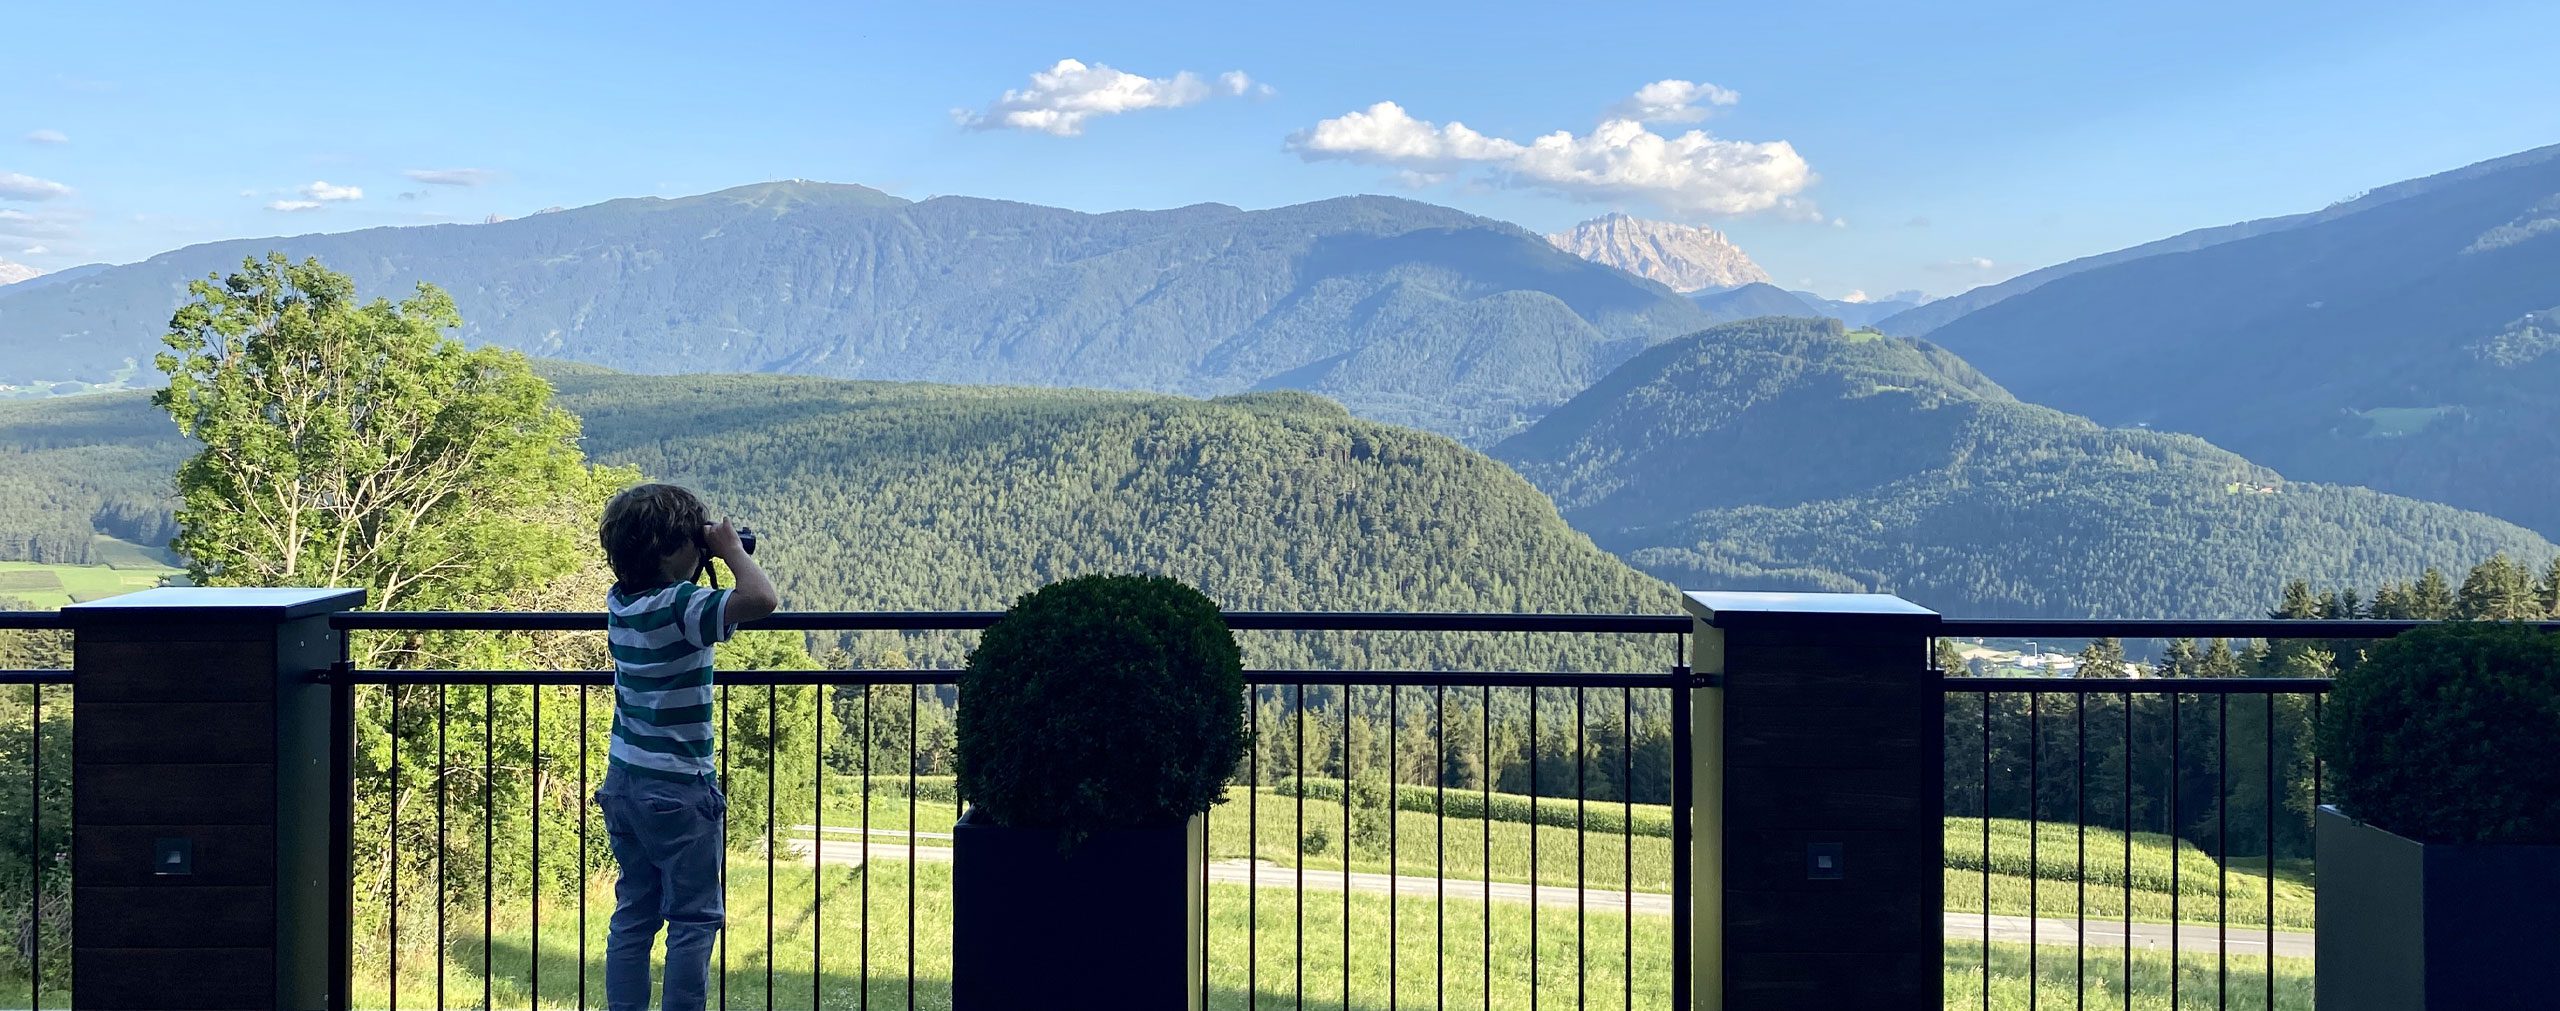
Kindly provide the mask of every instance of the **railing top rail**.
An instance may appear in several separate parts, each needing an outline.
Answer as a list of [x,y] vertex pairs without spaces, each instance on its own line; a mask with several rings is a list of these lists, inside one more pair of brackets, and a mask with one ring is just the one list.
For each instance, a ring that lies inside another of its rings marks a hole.
[[2031,693],[2072,695],[2113,694],[2165,695],[2174,694],[2321,694],[2329,691],[2333,682],[2326,678],[2146,678],[1989,677],[1946,676],[1941,679],[1944,692],[1951,694],[1980,693]]
[[56,611],[0,610],[0,630],[46,630],[63,629],[69,627],[61,613]]
[[[1940,623],[1939,637],[2091,639],[2098,638],[2147,639],[2387,639],[2412,630],[2444,623],[2431,621],[2348,619],[2234,619],[2230,620],[2142,619],[1946,619]],[[2560,631],[2560,621],[2523,623],[2547,632]]]
[[[1447,687],[1668,688],[1681,684],[1684,675],[1674,673],[1483,671],[1245,669],[1244,681],[1258,685],[1316,685]],[[351,684],[398,685],[611,685],[613,670],[422,670],[334,669],[318,676]],[[962,671],[948,668],[896,669],[720,671],[717,678],[722,684],[745,685],[867,684],[874,685],[956,685]],[[0,683],[8,683],[6,672],[0,672]]]
[[0,669],[0,685],[45,684],[70,684],[73,680],[73,671],[69,669]]
[[[1421,612],[1227,611],[1228,626],[1239,631],[1386,631],[1617,633],[1676,633],[1689,631],[1692,620],[1680,615],[1547,614]],[[349,611],[331,617],[331,626],[343,630],[527,631],[589,631],[603,628],[604,612]],[[915,631],[982,630],[1003,616],[1002,611],[782,612],[744,626],[749,629],[812,631],[892,630]]]

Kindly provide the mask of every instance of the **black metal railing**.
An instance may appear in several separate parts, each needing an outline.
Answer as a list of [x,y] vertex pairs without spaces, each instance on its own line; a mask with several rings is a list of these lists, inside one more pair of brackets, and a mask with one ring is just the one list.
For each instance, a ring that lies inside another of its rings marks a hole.
[[2312,1000],[2312,811],[2326,798],[2315,743],[2327,677],[2262,677],[2256,651],[2314,644],[2336,655],[2431,623],[2363,620],[2176,621],[1948,620],[1939,633],[1947,640],[2050,644],[2109,639],[2137,645],[2187,639],[2229,648],[2220,677],[1987,676],[1945,671],[1949,1006],[2024,1005],[2309,1008]]
[[[1228,801],[1206,816],[1203,1002],[1218,1007],[1656,1007],[1688,1002],[1689,785],[1685,618],[1673,616],[1232,613],[1230,627],[1303,658],[1310,640],[1362,657],[1368,640],[1509,641],[1516,657],[1541,636],[1604,640],[1655,658],[1652,671],[1587,671],[1256,668],[1249,671],[1252,744]],[[359,747],[347,849],[362,854],[345,899],[357,1003],[373,1006],[600,1006],[601,883],[611,870],[586,799],[600,775],[611,671],[384,670],[347,663],[330,675],[379,746]],[[714,962],[715,1006],[948,1006],[947,824],[964,806],[923,728],[946,728],[957,671],[912,665],[890,669],[722,670],[718,692],[721,777],[731,790],[731,914]],[[601,614],[352,612],[332,620],[355,640],[448,632],[597,633]],[[784,613],[750,629],[943,635],[985,629],[999,612]]]
[[[29,1008],[70,1007],[71,903],[70,871],[71,671],[65,666],[11,666],[0,670],[0,775],[12,784],[0,789],[0,821],[25,820],[24,830],[0,835],[0,923],[10,941],[0,963],[0,995],[23,994]],[[0,665],[42,663],[67,666],[69,634],[57,611],[0,611],[0,642],[14,648],[0,650]]]

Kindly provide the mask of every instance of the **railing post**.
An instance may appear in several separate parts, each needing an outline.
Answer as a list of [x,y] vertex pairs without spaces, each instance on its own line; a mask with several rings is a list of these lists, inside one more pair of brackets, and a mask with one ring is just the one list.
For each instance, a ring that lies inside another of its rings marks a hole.
[[333,850],[336,776],[333,687],[313,678],[340,657],[340,633],[329,627],[328,615],[363,603],[361,589],[154,589],[64,609],[75,631],[74,856],[74,984],[76,1005],[85,1009],[320,1009],[343,1002],[343,967],[332,963],[333,891],[347,888]]
[[1939,615],[1887,594],[1688,593],[1686,606],[1695,619],[1693,664],[1708,686],[1694,690],[1690,713],[1694,758],[1694,1008],[1938,1010],[1942,1002],[1942,699],[1927,666]]

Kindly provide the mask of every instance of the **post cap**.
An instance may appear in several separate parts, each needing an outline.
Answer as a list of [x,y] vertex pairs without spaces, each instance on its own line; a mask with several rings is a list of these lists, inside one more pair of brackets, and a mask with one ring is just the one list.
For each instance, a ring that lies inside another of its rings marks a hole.
[[358,608],[366,602],[367,592],[359,588],[240,588],[162,587],[67,606],[61,610],[66,620],[76,626],[124,622],[215,619],[266,622],[279,622]]
[[1692,591],[1684,594],[1684,609],[1704,623],[1720,629],[1751,628],[1787,628],[1842,625],[1935,626],[1940,620],[1940,614],[1891,594],[1742,591]]

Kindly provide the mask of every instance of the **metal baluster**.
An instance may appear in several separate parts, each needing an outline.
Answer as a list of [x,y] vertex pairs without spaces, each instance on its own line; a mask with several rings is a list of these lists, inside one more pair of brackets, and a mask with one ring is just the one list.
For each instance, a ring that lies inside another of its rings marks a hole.
[[2134,740],[2135,694],[2126,691],[2123,695],[2124,746],[2120,759],[2120,775],[2122,792],[2121,841],[2123,852],[2123,906],[2124,925],[2123,969],[2124,973],[2123,988],[2124,1011],[2132,1010],[2132,980],[2133,964],[2131,931],[2133,913],[2132,856],[2131,771]]
[[[727,1008],[726,988],[729,975],[729,964],[725,912],[728,907],[727,855],[728,849],[728,821],[724,814],[721,824],[723,847],[718,878],[721,891],[724,916],[723,927],[718,936],[720,970],[716,994],[718,1007]],[[730,772],[731,712],[729,702],[730,687],[724,683],[716,687],[721,724],[719,739],[719,779],[724,798],[733,783]],[[617,688],[617,710],[620,696]]]
[[449,889],[447,861],[450,845],[448,830],[448,784],[450,777],[447,738],[449,719],[449,691],[447,685],[438,683],[437,767],[437,882],[436,1006],[441,1011],[446,1005],[447,954],[448,950],[447,897]]
[[1672,827],[1671,850],[1673,907],[1670,1006],[1677,1008],[1691,1007],[1694,982],[1691,977],[1693,856],[1689,848],[1693,832],[1694,766],[1692,671],[1686,661],[1686,635],[1674,635],[1675,651],[1669,712],[1672,759]]
[[[2036,1008],[2040,966],[2040,946],[2038,938],[2038,926],[2040,922],[2039,884],[2041,868],[2040,855],[2040,762],[2040,692],[2029,692],[2029,788],[2025,815],[2030,844],[2028,924],[2030,937],[2028,949],[2029,961],[2027,977],[2028,991],[2027,1007]],[[1991,903],[1987,883],[1984,902],[1987,911]],[[1987,869],[1991,861],[1987,848],[1984,861]]]
[[2077,776],[2075,791],[2075,823],[2077,852],[2075,878],[2075,1006],[2085,1006],[2086,986],[2085,970],[2086,954],[2087,815],[2086,790],[2087,785],[2086,712],[2088,693],[2082,692],[2074,695],[2075,731],[2075,768]]
[[1445,685],[1434,684],[1434,754],[1435,824],[1434,828],[1435,870],[1434,1008],[1445,1007],[1445,925],[1445,889],[1446,885],[1445,848],[1447,753],[1445,738]]
[[389,825],[389,965],[388,970],[390,1011],[399,1010],[399,956],[400,940],[398,914],[401,891],[399,885],[399,830],[400,756],[402,740],[400,732],[400,686],[395,683],[388,686],[390,715],[388,736],[391,744],[390,768]]
[[[1576,686],[1575,692],[1576,856],[1576,1005],[1578,1009],[1587,1005],[1587,989],[1584,977],[1587,972],[1587,852],[1587,828],[1586,711],[1586,690]],[[1530,913],[1535,916],[1537,911],[1533,908]]]
[[1248,948],[1246,964],[1248,978],[1246,992],[1248,1011],[1258,1011],[1258,841],[1258,797],[1265,784],[1260,769],[1261,685],[1248,685],[1249,697],[1253,703],[1249,724],[1251,736],[1249,742],[1252,787],[1248,793]]
[[531,698],[532,786],[530,790],[531,834],[531,864],[532,884],[529,904],[532,940],[528,985],[530,1006],[540,1007],[541,905],[543,886],[541,866],[542,735],[541,699],[543,690],[539,685],[527,687]]
[[813,833],[811,853],[812,1008],[824,1007],[823,908],[824,847],[827,843],[825,832],[825,809],[827,782],[824,760],[830,688],[823,684],[812,685],[814,713],[812,760],[813,804]]
[[1633,821],[1632,817],[1634,728],[1632,718],[1632,688],[1622,687],[1622,777],[1620,783],[1622,799],[1622,896],[1625,903],[1622,959],[1623,1007],[1631,1011],[1634,1007],[1632,995],[1634,974],[1632,956],[1634,930],[1632,857]]
[[483,795],[484,848],[482,865],[484,909],[483,957],[483,1011],[493,1011],[494,963],[494,780],[496,776],[494,752],[496,704],[495,687],[493,683],[484,686],[484,734]]
[[579,703],[578,729],[580,738],[578,856],[579,873],[575,888],[578,898],[578,1011],[585,1011],[588,992],[586,972],[588,932],[586,922],[588,880],[587,865],[589,808],[592,803],[588,793],[588,777],[592,759],[592,728],[589,719],[589,699],[593,689],[582,684],[576,690]]
[[1397,756],[1400,746],[1400,707],[1401,685],[1390,685],[1389,690],[1389,732],[1387,749],[1389,769],[1387,806],[1390,832],[1389,889],[1387,902],[1390,942],[1388,950],[1389,986],[1388,997],[1389,1011],[1397,1011],[1399,996],[1398,963],[1402,960],[1397,931],[1400,925],[1400,893],[1398,889],[1398,833],[1400,818],[1400,795],[1402,783],[1398,775]]
[[1296,883],[1295,894],[1296,915],[1293,936],[1295,947],[1293,962],[1295,974],[1295,1007],[1303,1009],[1305,992],[1305,850],[1304,845],[1305,823],[1305,799],[1307,790],[1305,750],[1305,684],[1295,685],[1296,745],[1294,750],[1296,810],[1293,826]]
[[1483,760],[1480,781],[1483,792],[1480,822],[1483,832],[1483,858],[1484,888],[1482,892],[1483,936],[1483,997],[1485,1011],[1491,1010],[1492,970],[1492,921],[1491,800],[1493,780],[1492,760],[1492,744],[1490,736],[1492,687],[1488,685],[1483,688],[1480,746]]
[[42,702],[43,684],[31,682],[30,764],[31,774],[29,789],[30,809],[30,900],[29,967],[30,1005],[41,1009],[43,868],[44,856],[41,837],[42,808],[41,779]]
[[2265,1007],[2271,1011],[2276,1007],[2275,992],[2276,965],[2274,952],[2276,869],[2276,840],[2275,817],[2278,810],[2275,737],[2276,721],[2276,694],[2270,692],[2265,695],[2265,799],[2264,803],[2266,856],[2265,889],[2266,894],[2265,929],[2266,938]]
[[917,770],[919,747],[919,703],[921,686],[911,682],[909,722],[910,735],[907,777],[908,820],[907,882],[906,903],[907,907],[906,942],[907,1007],[910,1011],[914,1008],[916,995],[915,963],[917,860]]
[[876,684],[866,681],[863,685],[862,767],[860,864],[858,868],[860,921],[858,1006],[867,1010],[870,987],[869,972],[870,924],[869,879],[873,864],[869,859],[872,789],[872,768],[876,757],[872,737]]
[[1539,884],[1542,867],[1539,857],[1539,762],[1538,689],[1533,686],[1526,689],[1529,704],[1528,717],[1529,817],[1527,826],[1529,839],[1529,883],[1530,899],[1528,913],[1529,953],[1529,1011],[1537,1011],[1542,980],[1539,962]]
[[766,861],[765,947],[762,959],[765,965],[764,995],[767,1011],[772,1010],[775,984],[775,948],[774,943],[776,821],[777,809],[776,799],[779,775],[778,760],[781,743],[777,716],[780,685],[767,685],[763,691],[767,698],[766,749],[767,776]]
[[1979,696],[1982,719],[1981,776],[1981,868],[1982,940],[1981,955],[1983,982],[1983,1010],[1989,1011],[1992,982],[1992,962],[1990,950],[1991,926],[1991,859],[1990,830],[1991,816],[1992,696],[1986,693]]
[[1352,773],[1351,739],[1353,734],[1352,713],[1352,686],[1345,684],[1339,688],[1336,698],[1343,725],[1341,738],[1342,756],[1339,768],[1342,786],[1341,803],[1343,818],[1343,834],[1341,846],[1342,868],[1342,958],[1341,999],[1343,1008],[1350,1007],[1351,902],[1350,881],[1354,843],[1351,818],[1352,796],[1351,789]]
[[2180,762],[2182,755],[2181,696],[2173,690],[2170,694],[2171,732],[2168,825],[2171,878],[2172,883],[2170,935],[2172,959],[2170,969],[2170,1008],[2179,1008],[2182,922],[2180,909],[2182,896],[2180,874],[2182,833],[2180,826]]
[[2217,864],[2217,1006],[2228,1008],[2228,837],[2227,833],[2229,737],[2228,733],[2229,693],[2217,694],[2216,860]]

